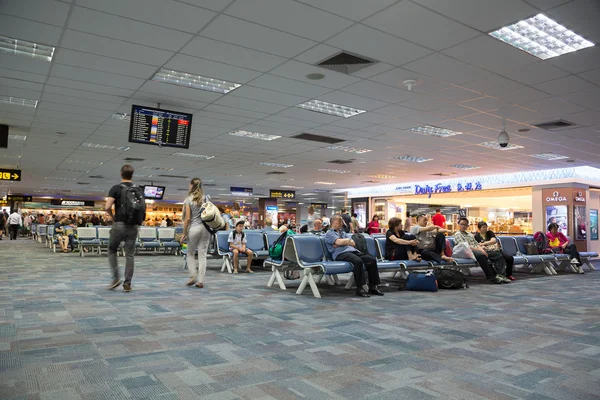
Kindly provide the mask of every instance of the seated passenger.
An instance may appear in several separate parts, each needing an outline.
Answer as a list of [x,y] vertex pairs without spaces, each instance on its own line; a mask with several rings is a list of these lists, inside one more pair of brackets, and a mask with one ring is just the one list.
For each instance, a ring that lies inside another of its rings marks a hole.
[[477,242],[472,234],[466,231],[469,225],[468,218],[462,217],[458,220],[459,230],[454,235],[455,246],[461,243],[466,243],[473,252],[479,265],[484,272],[488,280],[497,284],[504,283],[510,283],[511,281],[505,277],[495,272],[495,271],[489,263],[490,260],[497,265],[499,269],[505,269],[505,261],[500,252],[486,252]]
[[262,229],[265,231],[274,231],[276,230],[272,227],[273,223],[271,218],[266,218],[265,221],[265,227]]
[[581,267],[581,260],[580,255],[575,244],[571,244],[569,240],[563,233],[558,230],[558,223],[551,223],[548,227],[548,231],[546,235],[548,239],[548,245],[553,251],[568,254],[571,258],[571,262],[580,275],[581,274],[585,273]]
[[322,229],[323,228],[322,224],[323,225],[322,221],[320,219],[316,219],[313,224],[313,229],[308,232],[309,233],[318,235],[322,235],[324,233]]
[[421,213],[417,218],[417,225],[411,227],[411,234],[415,236],[418,240],[417,251],[425,261],[433,261],[440,263],[443,261],[450,262],[455,261],[451,258],[444,255],[444,251],[446,246],[446,238],[444,233],[452,232],[448,230],[435,225],[428,224],[429,221],[427,215]]
[[231,252],[233,252],[233,264],[234,269],[233,273],[238,275],[239,257],[240,252],[247,255],[247,261],[246,272],[250,273],[254,273],[251,269],[251,265],[253,257],[253,251],[246,248],[247,241],[245,237],[245,233],[243,231],[244,221],[238,221],[235,226],[235,229],[230,233],[228,238],[229,248]]
[[[329,251],[332,255],[333,260],[349,262],[353,265],[353,273],[356,285],[356,295],[362,297],[370,297],[370,294],[382,296],[385,295],[376,287],[380,282],[379,274],[377,266],[377,262],[371,255],[362,253],[355,248],[355,244],[348,233],[342,229],[343,223],[341,215],[336,215],[331,218],[331,227],[325,235],[325,242]],[[367,293],[363,288],[364,282],[364,278],[363,269],[367,270],[369,285],[369,289]]]
[[304,224],[306,225],[301,226],[300,231],[301,235],[303,233],[307,233],[308,231],[308,225]]
[[512,276],[514,264],[514,257],[505,251],[501,250],[498,240],[496,237],[494,232],[488,229],[488,224],[484,221],[480,221],[478,224],[478,228],[479,232],[474,235],[475,240],[481,245],[486,252],[495,251],[500,251],[505,261],[506,265],[506,270],[504,275],[511,281],[515,281],[517,279]]
[[421,261],[421,255],[417,253],[416,249],[418,244],[418,240],[414,236],[407,233],[402,229],[402,220],[393,216],[388,223],[388,230],[386,234],[386,241],[385,245],[386,249],[386,256],[389,261],[400,260],[408,260]]
[[68,249],[69,241],[67,234],[66,236],[65,228],[68,224],[68,220],[65,218],[63,218],[59,222],[54,223],[54,239],[56,239],[61,250],[66,253],[70,251]]

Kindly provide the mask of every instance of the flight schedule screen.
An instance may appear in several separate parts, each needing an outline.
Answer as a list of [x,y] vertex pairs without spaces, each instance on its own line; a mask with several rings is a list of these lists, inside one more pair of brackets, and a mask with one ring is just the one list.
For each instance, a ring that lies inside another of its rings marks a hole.
[[133,105],[132,108],[129,138],[129,142],[159,145],[168,147],[189,148],[189,142],[191,130],[192,118],[191,114],[147,107],[143,106]]

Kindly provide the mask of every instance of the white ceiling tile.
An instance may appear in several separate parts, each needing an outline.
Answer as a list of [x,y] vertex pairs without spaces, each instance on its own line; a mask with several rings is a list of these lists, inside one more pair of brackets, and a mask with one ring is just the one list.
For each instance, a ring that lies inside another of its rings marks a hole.
[[473,27],[483,32],[489,32],[506,25],[511,24],[536,14],[536,9],[519,0],[505,0],[501,2],[494,0],[456,0],[449,2],[434,0],[415,0],[415,2],[442,14],[457,21]]
[[383,62],[378,62],[376,63],[352,73],[351,75],[354,76],[364,78],[370,78],[374,76],[390,70],[395,67],[391,65]]
[[0,35],[47,45],[54,46],[58,45],[62,28],[25,19],[0,14]]
[[50,94],[54,94],[63,95],[67,97],[79,98],[95,100],[104,102],[115,103],[124,102],[128,97],[122,96],[112,95],[92,92],[92,91],[83,90],[79,90],[63,87],[48,85],[48,83],[45,87],[44,93]]
[[262,101],[247,99],[239,97],[232,95],[228,95],[220,98],[213,103],[216,104],[247,110],[259,112],[267,114],[274,114],[287,108],[287,106],[283,106],[275,104],[262,102]]
[[44,86],[42,83],[30,82],[22,80],[0,77],[0,86],[5,86],[25,89],[37,91],[43,91]]
[[401,105],[407,107],[417,110],[422,111],[431,111],[442,108],[448,105],[448,102],[426,95],[416,94],[409,100],[402,102]]
[[405,69],[429,76],[444,81],[457,85],[461,85],[484,78],[490,75],[490,72],[484,70],[439,53],[436,53],[420,59],[404,66]]
[[49,72],[52,64],[41,60],[27,59],[13,55],[1,53],[0,56],[0,64],[3,68],[46,76]]
[[293,57],[305,51],[316,44],[316,42],[269,28],[228,16],[224,15],[220,15],[207,26],[202,32],[202,36],[226,42],[285,57]]
[[314,98],[324,94],[332,90],[326,88],[294,80],[268,74],[265,74],[250,82],[249,85],[268,89],[310,98]]
[[[322,86],[334,89],[338,89],[359,81],[359,78],[333,71],[324,71],[322,68],[299,62],[292,60],[290,60],[285,63],[270,71],[270,74],[276,75],[309,83],[313,83],[319,86]],[[309,79],[305,76],[312,73],[324,73],[325,77],[323,79],[315,81]]]
[[597,85],[600,85],[600,68],[585,72],[579,74],[579,78],[580,77],[584,79]]
[[310,128],[316,127],[321,125],[321,122],[317,122],[284,117],[280,115],[274,115],[265,118],[266,121],[272,121],[284,124],[287,124],[301,127]]
[[[125,103],[130,109],[132,104],[138,104],[140,100],[150,103],[148,105],[152,107],[156,107],[157,103],[161,103],[162,108],[168,109],[167,105],[162,106],[164,104],[174,105],[178,110],[183,111],[182,107],[191,110],[198,110],[203,108],[209,103],[189,100],[178,97],[171,97],[164,94],[149,93],[138,91],[132,98]],[[131,111],[124,110],[120,112],[129,112]]]
[[500,96],[508,92],[511,92],[519,89],[523,87],[523,85],[519,83],[503,77],[494,74],[483,79],[468,83],[462,86],[468,89],[473,90],[482,94],[493,96]]
[[59,26],[63,26],[66,20],[70,5],[52,0],[41,2],[34,0],[4,0],[2,3],[2,13],[35,21],[47,24]]
[[143,84],[144,80],[142,79],[109,73],[105,72],[95,71],[87,69],[64,65],[56,64],[52,67],[51,76],[53,77],[93,83],[134,90],[138,89]]
[[0,92],[2,96],[16,97],[33,100],[39,100],[41,97],[41,91],[22,89],[24,88],[19,88],[4,86],[0,86]]
[[511,69],[520,68],[539,61],[539,59],[494,38],[488,35],[480,35],[480,36],[462,43],[456,46],[444,50],[443,53],[454,58],[496,73],[505,73]]
[[[40,83],[44,83],[46,79],[46,75],[39,74],[26,72],[25,71],[0,68],[0,76],[7,78],[15,79],[24,81]],[[3,60],[0,56],[0,61]]]
[[570,72],[575,74],[590,70],[600,65],[600,46],[596,44],[596,46],[577,51],[547,60],[550,63]]
[[376,124],[385,122],[390,121],[396,118],[396,116],[386,115],[382,114],[378,112],[366,112],[368,113],[363,113],[352,117],[352,120],[355,121],[367,122],[372,124]]
[[[244,110],[237,108],[228,107],[217,104],[211,104],[207,106],[201,111],[209,112],[213,112],[216,114],[239,116],[248,118],[257,119],[266,117],[268,114],[260,112],[252,111],[248,110]],[[219,118],[217,115],[215,118]]]
[[449,19],[416,4],[404,1],[396,4],[363,21],[367,25],[434,50],[440,50],[455,45],[479,35],[478,31]]
[[390,105],[376,110],[374,111],[380,114],[391,116],[398,118],[404,117],[414,113],[416,111],[413,109],[402,106],[396,105]]
[[232,2],[228,0],[177,0],[181,2],[189,4],[199,7],[205,8],[219,12],[223,10],[223,9]]
[[471,133],[476,132],[481,130],[482,128],[476,125],[471,124],[464,121],[456,120],[453,119],[449,120],[442,121],[436,124],[436,126],[443,128],[452,130],[458,132],[467,133]]
[[532,85],[550,80],[556,79],[567,76],[569,73],[546,62],[542,61],[503,72],[502,75],[527,85]]
[[565,116],[565,119],[569,121],[577,124],[583,126],[591,126],[600,125],[600,112],[588,110],[583,112],[569,115]]
[[186,55],[178,54],[173,57],[169,62],[164,65],[164,68],[171,69],[178,71],[185,72],[206,77],[219,79],[241,84],[245,83],[261,75],[260,72],[203,59]]
[[308,98],[302,97],[260,88],[245,85],[235,90],[235,96],[277,104],[288,106],[295,106],[308,100]]
[[578,34],[591,41],[596,43],[600,43],[600,28],[597,23],[600,18],[600,6],[597,0],[576,0],[564,4],[548,11],[548,16],[554,19],[561,24],[565,25]]
[[[352,21],[340,17],[291,0],[245,0],[233,3],[225,12],[229,15],[304,37],[317,41],[322,41],[336,34],[351,25]],[[306,29],[309,24],[311,29]]]
[[533,86],[536,88],[549,94],[557,96],[580,91],[594,88],[597,86],[593,84],[573,75],[541,83]]
[[162,49],[173,51],[179,50],[193,36],[189,34],[141,22],[80,7],[75,7],[69,19],[68,28],[121,40],[152,46]]
[[431,93],[452,87],[452,85],[450,84],[431,77],[401,68],[395,68],[372,77],[370,79],[386,85],[399,88],[406,91],[407,89],[403,82],[407,80],[415,80],[417,83],[412,87],[412,91],[418,93]]
[[332,103],[356,108],[368,111],[386,106],[388,103],[383,102],[376,100],[360,96],[339,91],[328,93],[318,98],[320,100]]
[[450,118],[459,118],[478,113],[478,112],[468,108],[464,107],[459,104],[449,104],[445,106],[435,110],[432,113]]
[[[432,52],[425,48],[363,25],[358,24],[349,28],[343,32],[328,40],[326,43],[339,48],[380,61],[399,66],[423,57]],[[377,46],[372,45],[377,42]]]
[[364,80],[343,88],[343,91],[391,103],[398,103],[409,100],[418,96],[418,94],[409,92],[409,91],[370,81]]
[[148,81],[143,86],[139,88],[139,91],[148,93],[163,94],[171,97],[178,98],[187,99],[195,101],[209,103],[221,97],[221,95],[213,92],[184,87],[175,85],[152,81]]
[[529,4],[539,8],[543,11],[553,8],[565,3],[572,1],[573,0],[527,0]]
[[415,112],[404,118],[411,121],[415,121],[415,125],[419,125],[424,124],[437,126],[441,122],[447,119],[447,117],[436,114],[426,111],[415,111]]
[[265,72],[286,61],[284,58],[227,43],[216,41],[212,39],[201,37],[196,37],[180,51],[182,53],[227,64]]
[[319,44],[314,47],[310,49],[295,57],[295,60],[309,64],[317,64],[343,51],[342,50],[328,45],[323,44]]
[[332,13],[357,21],[361,20],[381,10],[397,1],[398,0],[371,0],[368,2],[361,0],[329,0],[325,1],[321,0],[298,0],[301,2]]
[[59,49],[56,54],[54,60],[55,64],[61,64],[118,74],[131,76],[146,79],[150,78],[158,69],[154,66],[142,64],[95,55],[67,49]]
[[431,94],[432,97],[439,98],[451,103],[458,103],[482,97],[482,94],[474,91],[470,90],[457,86],[453,86],[453,87],[432,93]]
[[114,111],[119,107],[122,102],[117,103],[113,103],[79,98],[46,92],[42,96],[41,100],[44,102],[49,102],[61,104],[65,105],[80,106],[88,108],[95,108],[99,110],[103,110]]
[[[570,102],[577,104],[584,107],[596,110],[600,110],[600,88],[595,88],[587,90],[573,93],[564,96],[562,97]],[[571,113],[575,113],[577,111],[571,111]]]
[[36,114],[36,118],[52,117],[63,118],[72,123],[83,122],[99,124],[105,121],[107,117],[101,116],[94,116],[86,114],[78,113],[75,111],[81,111],[82,108],[74,109],[73,112],[67,112],[72,110],[67,106],[62,107],[53,103],[40,103]]
[[[120,16],[160,26],[171,28],[176,27],[177,30],[193,33],[197,33],[203,27],[216,15],[216,13],[171,0],[130,0],[124,2],[120,0],[105,0],[101,1],[91,0],[78,0],[77,5]],[[166,15],[176,16],[176,23],[170,18],[165,18]]]
[[585,111],[585,109],[558,97],[549,98],[525,104],[526,107],[540,112],[552,117],[558,118],[563,117],[567,115]]
[[87,33],[70,30],[66,30],[61,43],[61,47],[99,55],[109,57],[157,66],[163,65],[175,53],[155,48],[103,37]]
[[500,109],[508,106],[509,104],[507,102],[497,98],[491,97],[481,97],[481,98],[473,100],[462,102],[460,104],[465,107],[471,108],[478,111],[486,112]]
[[518,106],[512,106],[505,108],[492,112],[492,114],[507,118],[507,119],[524,123],[530,123],[544,118],[544,115],[534,110]]
[[298,119],[303,120],[314,122],[319,122],[323,124],[330,123],[341,120],[341,117],[337,117],[320,113],[307,110],[296,107],[292,107],[277,114],[279,116]]
[[509,102],[516,104],[524,104],[528,102],[541,99],[551,97],[544,92],[532,88],[528,86],[523,86],[523,87],[516,89],[513,91],[508,91],[504,93],[497,96],[496,97],[500,98]]

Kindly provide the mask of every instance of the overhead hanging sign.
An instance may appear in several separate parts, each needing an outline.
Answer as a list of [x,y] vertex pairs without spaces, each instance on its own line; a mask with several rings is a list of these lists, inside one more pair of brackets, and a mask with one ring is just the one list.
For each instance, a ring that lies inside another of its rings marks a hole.
[[7,181],[21,181],[21,170],[13,169],[0,169],[0,180]]
[[438,183],[434,185],[426,185],[422,186],[418,185],[415,185],[415,195],[422,195],[427,194],[430,199],[432,194],[444,193],[448,193],[454,191],[462,192],[471,191],[482,190],[482,186],[481,182],[477,181],[475,182],[457,183],[454,189],[452,184],[445,185],[441,183]]
[[310,205],[315,209],[327,209],[327,204],[325,203],[311,203]]
[[270,198],[274,198],[295,199],[295,191],[274,190],[270,190]]
[[235,187],[230,187],[230,192],[231,194],[236,196],[251,197],[253,194],[253,188]]
[[6,201],[26,202],[30,202],[33,201],[33,197],[32,196],[16,195],[7,195],[6,197]]
[[51,200],[51,205],[60,206],[71,206],[84,207],[82,206],[89,207],[94,207],[95,205],[94,201],[78,200]]

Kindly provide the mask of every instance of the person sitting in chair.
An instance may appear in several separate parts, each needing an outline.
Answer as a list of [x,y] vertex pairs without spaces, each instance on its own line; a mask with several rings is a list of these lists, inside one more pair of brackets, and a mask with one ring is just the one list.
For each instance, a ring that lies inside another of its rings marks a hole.
[[508,253],[501,250],[498,239],[496,237],[494,232],[489,229],[487,224],[485,221],[481,221],[477,224],[479,231],[474,236],[475,240],[489,253],[491,251],[499,251],[504,259],[506,264],[506,270],[504,275],[511,281],[515,281],[517,279],[512,276],[514,264],[514,257]]
[[444,252],[446,244],[446,238],[444,234],[451,231],[435,225],[429,224],[429,220],[426,214],[420,214],[417,218],[417,225],[411,227],[411,234],[415,236],[418,241],[417,248],[417,252],[422,255],[423,260],[430,261],[434,261],[440,264],[442,261],[451,262],[455,261],[450,257],[445,256]]
[[568,254],[571,258],[571,263],[578,273],[583,274],[584,272],[580,265],[582,265],[580,255],[575,244],[570,243],[569,239],[561,232],[558,229],[558,223],[551,223],[548,227],[548,231],[546,235],[548,240],[548,245],[553,251]]
[[247,254],[247,261],[246,272],[251,273],[255,273],[251,269],[251,265],[253,257],[254,252],[246,247],[247,240],[243,231],[245,222],[241,220],[236,223],[235,228],[229,235],[228,239],[230,251],[233,253],[233,262],[234,274],[238,274],[239,258],[239,254]]
[[324,234],[323,229],[322,231],[323,224],[321,220],[320,219],[316,219],[313,224],[313,229],[308,232],[309,233],[313,234],[320,235]]

